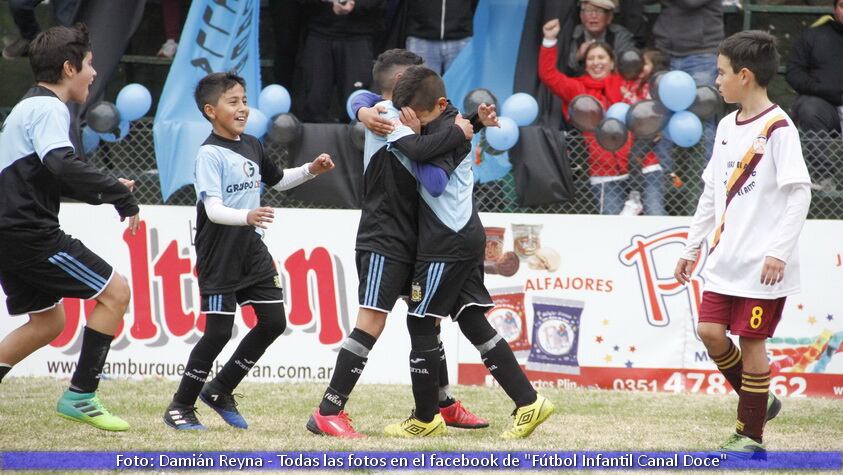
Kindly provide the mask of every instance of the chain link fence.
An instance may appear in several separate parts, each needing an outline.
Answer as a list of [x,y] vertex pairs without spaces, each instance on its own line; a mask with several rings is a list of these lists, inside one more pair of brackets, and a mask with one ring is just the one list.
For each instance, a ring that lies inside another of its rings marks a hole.
[[[115,175],[136,180],[136,194],[142,204],[195,205],[195,195],[192,186],[183,187],[164,202],[161,196],[154,150],[151,118],[133,122],[130,134],[121,141],[113,143],[103,142],[90,158],[92,164]],[[572,170],[575,189],[572,199],[564,202],[532,207],[519,207],[513,178],[511,173],[498,181],[475,185],[475,197],[481,211],[492,212],[544,213],[555,214],[598,214],[599,210],[589,186],[586,148],[584,138],[577,131],[566,133],[567,156]],[[803,150],[813,181],[824,189],[814,189],[809,219],[843,219],[843,188],[837,189],[833,183],[843,183],[843,176],[837,166],[843,159],[843,140],[838,133],[803,131],[801,135]],[[672,151],[674,177],[664,174],[664,206],[666,214],[677,216],[692,216],[702,189],[700,176],[706,162],[704,146],[699,145],[687,149],[674,147]],[[326,208],[327,206],[293,199],[284,192],[270,190],[264,199],[269,206],[295,208]],[[274,161],[283,167],[288,163],[287,150],[268,141],[267,152]]]

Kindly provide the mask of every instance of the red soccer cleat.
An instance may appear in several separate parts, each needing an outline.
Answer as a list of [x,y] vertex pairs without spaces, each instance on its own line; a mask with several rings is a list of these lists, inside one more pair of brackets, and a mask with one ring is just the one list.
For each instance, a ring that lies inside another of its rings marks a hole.
[[449,406],[440,409],[440,413],[445,421],[447,426],[468,429],[476,429],[488,427],[489,422],[479,417],[464,407],[458,399],[457,401]]
[[318,408],[311,414],[306,426],[309,431],[315,434],[344,438],[363,438],[367,436],[355,431],[351,424],[351,420],[347,413],[343,411],[336,415],[321,415]]

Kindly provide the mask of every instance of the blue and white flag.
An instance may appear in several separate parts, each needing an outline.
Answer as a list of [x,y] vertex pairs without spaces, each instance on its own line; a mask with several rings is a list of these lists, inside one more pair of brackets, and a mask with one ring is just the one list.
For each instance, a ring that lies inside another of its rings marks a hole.
[[159,173],[162,196],[165,200],[180,187],[192,183],[194,166],[197,151],[211,131],[210,123],[202,116],[194,101],[195,86],[201,78],[212,72],[234,71],[245,79],[247,87],[247,95],[256,107],[261,88],[258,37],[259,31],[259,0],[193,0],[181,37],[177,53],[167,78],[159,103],[153,127],[155,150]]

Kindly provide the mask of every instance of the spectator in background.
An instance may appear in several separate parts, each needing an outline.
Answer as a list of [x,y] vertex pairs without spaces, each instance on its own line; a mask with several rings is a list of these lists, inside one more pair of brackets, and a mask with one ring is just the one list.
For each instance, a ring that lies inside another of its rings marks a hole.
[[[654,46],[670,56],[670,69],[683,71],[692,76],[698,86],[708,85],[713,87],[717,74],[717,49],[724,36],[724,28],[722,12],[722,0],[661,0],[661,11],[653,27]],[[714,119],[703,122],[704,127],[703,142],[707,161],[711,155],[715,129]]]
[[406,49],[422,57],[426,66],[441,75],[445,73],[451,63],[471,39],[473,32],[473,17],[479,0],[404,0],[408,2],[406,24]]
[[[27,56],[30,42],[42,31],[35,17],[34,9],[43,0],[9,0],[9,9],[21,37],[2,49],[2,56],[6,59],[12,59]],[[79,0],[52,0],[51,2],[56,21],[60,26],[69,26],[73,24]]]
[[[795,123],[803,130],[822,131],[840,134],[843,123],[843,0],[834,0],[833,18],[826,18],[824,23],[806,29],[793,45],[787,66],[786,81],[799,94],[792,105],[791,114]],[[833,177],[837,171],[837,165],[833,162],[841,158],[831,156],[823,140],[807,140],[805,146],[809,162],[816,174],[817,188],[827,191],[834,191],[837,187]]]
[[373,40],[382,31],[386,5],[386,0],[352,0],[342,1],[298,0],[305,6],[308,19],[305,43],[301,55],[304,78],[304,104],[302,112],[302,121],[323,123],[328,122],[348,121],[343,108],[333,115],[330,109],[336,85],[339,90],[339,95],[342,105],[354,90],[369,87],[372,79],[371,70],[374,57]]
[[180,0],[161,0],[161,5],[165,37],[166,40],[159,50],[157,56],[171,59],[176,55],[182,22],[181,8],[181,4]]
[[592,43],[601,42],[609,44],[617,55],[627,50],[635,47],[632,33],[623,26],[612,23],[614,12],[616,5],[615,0],[581,0],[579,13],[580,23],[574,27],[569,51],[566,71],[568,75],[577,76],[583,74],[585,70],[585,52]]

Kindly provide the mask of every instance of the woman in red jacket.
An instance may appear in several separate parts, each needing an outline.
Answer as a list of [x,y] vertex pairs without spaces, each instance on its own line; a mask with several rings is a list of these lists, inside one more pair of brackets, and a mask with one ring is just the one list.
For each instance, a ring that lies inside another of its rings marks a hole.
[[[639,85],[639,81],[628,81],[614,71],[614,59],[611,47],[603,42],[594,42],[586,50],[586,74],[580,77],[570,77],[557,70],[557,50],[556,41],[560,28],[559,21],[555,19],[546,23],[543,28],[544,39],[539,58],[539,78],[551,91],[562,99],[564,116],[569,117],[568,105],[577,95],[588,94],[599,100],[605,109],[617,102],[633,103],[642,98],[637,96],[647,93]],[[601,214],[619,214],[623,208],[627,193],[628,161],[632,141],[628,140],[624,146],[614,152],[608,151],[598,144],[593,133],[585,132],[584,136],[587,147],[590,183]],[[642,173],[661,171],[656,156],[651,153],[646,155],[642,161]]]

